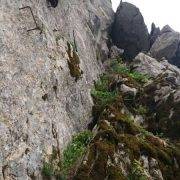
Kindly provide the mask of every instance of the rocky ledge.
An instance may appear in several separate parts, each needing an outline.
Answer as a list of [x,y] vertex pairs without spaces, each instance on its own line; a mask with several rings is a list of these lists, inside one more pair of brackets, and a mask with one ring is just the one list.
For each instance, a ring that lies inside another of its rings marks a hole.
[[124,180],[128,179],[137,180],[141,179],[146,180],[155,179],[159,180],[168,179],[180,179],[180,147],[179,149],[180,131],[179,117],[180,109],[180,98],[179,94],[180,86],[180,71],[177,67],[170,65],[167,61],[159,62],[145,54],[140,53],[133,61],[129,68],[120,62],[115,62],[111,61],[110,66],[107,73],[102,76],[100,81],[96,84],[95,89],[92,93],[95,102],[94,111],[95,120],[97,123],[93,130],[94,136],[87,148],[85,155],[82,159],[75,176],[76,180],[85,179],[101,179]]

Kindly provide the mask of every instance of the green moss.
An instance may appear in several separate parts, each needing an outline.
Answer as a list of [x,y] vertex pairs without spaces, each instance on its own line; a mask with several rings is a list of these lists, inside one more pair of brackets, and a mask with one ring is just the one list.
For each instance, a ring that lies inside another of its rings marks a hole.
[[98,123],[99,125],[99,129],[103,130],[107,131],[105,130],[110,130],[114,127],[110,127],[112,126],[110,125],[105,121],[103,120]]
[[150,143],[149,142],[145,140],[132,135],[126,134],[120,136],[120,142],[123,142],[128,149],[132,152],[131,155],[131,159],[138,159],[140,155],[141,154],[145,154],[150,157],[157,159],[165,164],[170,165],[172,165],[172,160],[173,158],[172,153],[167,151],[168,150],[167,148],[159,147],[155,146],[154,144]]
[[[126,104],[123,96],[118,91],[118,87],[113,88],[112,84],[116,82],[119,77],[125,77],[129,86],[142,87],[144,77],[134,72],[132,72],[126,67],[118,62],[111,62],[112,69],[109,71],[110,75],[106,74],[100,77],[100,80],[96,83],[92,93],[95,105],[92,109],[98,114],[97,119],[97,129],[95,137],[92,140],[88,149],[88,152],[83,162],[80,166],[76,175],[77,179],[128,179],[123,175],[121,167],[117,167],[117,163],[124,160],[120,153],[117,158],[117,153],[122,150],[126,156],[130,159],[132,167],[127,163],[127,173],[130,168],[130,173],[128,178],[134,180],[145,180],[149,178],[148,174],[139,161],[138,161],[142,155],[156,159],[158,168],[162,171],[164,177],[173,177],[178,177],[178,169],[175,165],[174,157],[179,164],[179,152],[174,150],[161,139],[155,136],[144,128],[134,122],[130,115],[123,113],[123,107],[127,106],[129,110],[136,114],[140,114],[145,116],[150,113],[150,109],[147,110],[146,106],[146,102],[141,101],[140,96],[144,93],[142,88],[141,94],[134,98],[130,108]],[[134,107],[138,107],[135,110]],[[169,170],[169,175],[167,175]]]
[[127,133],[135,135],[141,133],[143,133],[145,131],[142,126],[139,125],[135,123],[134,122],[133,118],[132,120],[130,116],[123,114],[120,112],[119,113],[117,109],[115,113],[113,113],[117,116],[115,118],[117,122],[116,123],[115,125],[114,123],[114,128],[116,129],[118,133],[123,133],[124,130],[126,131],[124,133]]
[[87,159],[86,163],[82,163],[80,167],[79,167],[75,177],[74,178],[74,179],[79,180],[90,179],[90,177],[89,176],[91,171],[92,165],[96,158],[96,147],[94,145],[90,145],[90,147],[88,149],[87,155]]
[[146,171],[145,170],[139,161],[135,160],[134,160],[131,168],[131,172],[129,176],[129,180],[148,180],[149,178],[147,175]]
[[68,64],[70,71],[71,76],[74,77],[75,77],[76,82],[79,78],[80,78],[83,73],[82,70],[81,71],[79,64],[80,66],[80,60],[78,55],[76,51],[71,49],[73,48],[72,47],[70,43],[68,41],[67,44],[68,48],[67,53],[69,57]]
[[124,176],[124,175],[121,171],[119,167],[111,166],[108,168],[108,180],[127,180],[128,178]]
[[173,161],[172,163],[173,158],[166,152],[158,148],[157,151],[157,155],[159,160],[160,160],[166,164],[169,165],[173,165]]
[[124,143],[124,144],[126,148],[127,150],[127,148],[131,151],[130,156],[131,160],[136,159],[138,159],[140,156],[140,145],[139,141],[137,137],[129,134],[123,134],[125,135],[120,135],[119,138],[119,142]]
[[94,164],[94,166],[92,170],[91,175],[92,179],[105,179],[107,170],[107,166],[108,156],[106,152],[104,151],[98,151],[98,155],[96,160]]
[[151,144],[147,142],[143,139],[144,140],[141,139],[139,144],[140,148],[140,151],[145,154],[156,159],[157,157],[157,151],[155,147]]
[[139,104],[138,108],[136,108],[134,109],[136,113],[142,115],[146,115],[148,111],[147,107],[140,105]]

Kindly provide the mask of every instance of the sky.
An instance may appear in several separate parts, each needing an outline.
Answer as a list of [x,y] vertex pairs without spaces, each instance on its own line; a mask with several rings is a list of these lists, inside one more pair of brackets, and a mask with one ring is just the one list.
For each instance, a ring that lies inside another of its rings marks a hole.
[[[153,22],[158,26],[161,28],[165,25],[167,24],[169,25],[175,30],[180,32],[180,0],[123,0],[123,2],[127,1],[137,6],[140,10],[144,18],[145,22],[148,27],[149,31],[150,29],[152,21]],[[115,11],[120,2],[120,0],[112,0],[112,3],[114,11]]]

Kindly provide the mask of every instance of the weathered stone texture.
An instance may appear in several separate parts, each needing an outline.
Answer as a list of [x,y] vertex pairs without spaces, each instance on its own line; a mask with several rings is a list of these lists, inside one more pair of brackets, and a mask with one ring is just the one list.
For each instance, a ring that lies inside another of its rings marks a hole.
[[130,60],[136,56],[139,52],[144,51],[148,51],[150,43],[148,30],[144,22],[143,16],[142,15],[138,8],[132,4],[126,2],[122,2],[119,6],[116,13],[112,31],[112,39],[115,45],[119,48],[125,49],[124,50],[124,56],[129,60]]
[[[60,1],[56,8],[49,8],[45,0],[26,1],[10,0],[6,1],[2,0],[0,10],[0,112],[0,179],[12,179],[25,180],[38,176],[44,156],[51,153],[53,147],[61,149],[67,144],[73,133],[80,130],[87,125],[91,117],[92,101],[90,95],[90,89],[94,80],[102,72],[101,62],[96,59],[97,50],[101,51],[101,46],[96,45],[101,44],[105,47],[107,36],[107,30],[111,23],[113,14],[110,2],[102,0],[93,1],[89,2],[81,0],[73,1]],[[69,58],[67,52],[67,42],[70,42],[77,50],[80,62],[78,66],[83,72],[82,76],[76,82],[74,77],[71,77],[70,71],[68,65]],[[27,32],[27,30],[36,27],[29,9],[18,10],[25,6],[30,6],[32,10],[38,25],[41,30],[36,30]]]

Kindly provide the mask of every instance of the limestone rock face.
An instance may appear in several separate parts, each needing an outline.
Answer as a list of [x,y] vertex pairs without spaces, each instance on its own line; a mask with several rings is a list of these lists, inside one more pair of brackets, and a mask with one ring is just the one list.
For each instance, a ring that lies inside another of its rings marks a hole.
[[[1,1],[0,30],[0,134],[1,138],[0,143],[0,179],[13,179],[22,180],[31,179],[37,177],[42,166],[43,160],[47,155],[52,153],[53,148],[61,150],[67,143],[71,137],[73,133],[82,129],[87,125],[91,117],[92,99],[91,101],[90,90],[94,79],[96,79],[102,70],[100,61],[97,61],[97,52],[106,47],[107,31],[113,19],[113,13],[109,0],[83,1],[84,0],[68,1],[59,1],[58,6],[54,8],[48,6],[45,0],[26,1],[10,0],[8,1]],[[35,22],[29,8],[20,9],[26,6],[30,6],[34,14]],[[31,31],[26,31],[36,27],[37,23],[39,29]]]
[[148,51],[149,47],[149,36],[147,28],[144,22],[143,16],[141,14],[138,8],[131,4],[126,2],[122,2],[124,3],[121,3],[117,10],[115,17],[115,20],[112,31],[112,39],[116,46],[125,50],[125,54],[124,52],[126,58],[131,59],[135,57],[139,52],[144,51]]
[[148,56],[142,53],[140,53],[135,59],[132,66],[133,66],[135,70],[141,73],[145,74],[153,78],[152,82],[147,85],[144,89],[144,94],[142,98],[142,102],[143,102],[149,106],[150,113],[151,115],[148,122],[149,128],[152,132],[163,132],[167,136],[172,138],[179,139],[180,137],[179,112],[180,114],[180,71],[177,67],[170,64],[165,60],[159,62],[155,59]]
[[176,32],[171,28],[167,25],[161,30],[160,35],[156,40],[152,46],[150,50],[151,56],[156,57],[154,58],[160,59],[164,57],[164,58],[168,59],[169,62],[179,67],[180,67],[180,46],[180,33]]

